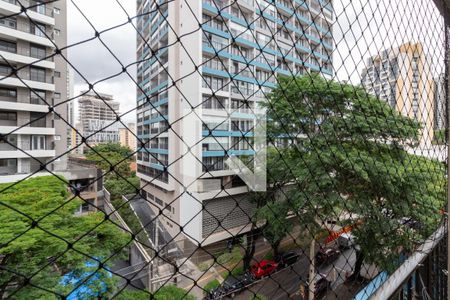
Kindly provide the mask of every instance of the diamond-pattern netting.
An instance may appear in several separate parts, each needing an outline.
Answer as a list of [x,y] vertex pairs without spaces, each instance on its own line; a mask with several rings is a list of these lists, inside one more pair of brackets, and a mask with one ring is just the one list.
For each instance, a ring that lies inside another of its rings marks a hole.
[[[130,11],[128,1],[111,0],[89,5],[82,0],[58,1],[0,0],[0,224],[0,299],[225,299],[352,299],[421,297],[425,299],[446,298],[447,253],[446,244],[447,169],[447,66],[448,44],[444,1],[216,0],[136,1],[135,11]],[[110,87],[117,82],[135,92],[132,103],[116,100]],[[67,17],[90,29],[91,36],[67,36]],[[137,44],[111,43],[110,37],[124,34],[126,28]],[[80,89],[76,96],[71,92],[71,71]],[[120,17],[101,18],[114,10],[120,11]],[[74,120],[73,109],[80,106],[79,124]],[[403,272],[410,264],[417,267]]]

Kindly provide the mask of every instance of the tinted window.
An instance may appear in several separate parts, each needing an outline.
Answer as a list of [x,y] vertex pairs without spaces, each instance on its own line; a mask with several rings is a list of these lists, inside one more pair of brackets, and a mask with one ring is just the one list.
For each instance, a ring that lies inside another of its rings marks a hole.
[[12,53],[16,53],[16,43],[2,40],[0,40],[0,50],[3,51],[11,52]]
[[30,56],[36,58],[42,59],[46,57],[46,47],[35,45],[32,44],[30,47]]

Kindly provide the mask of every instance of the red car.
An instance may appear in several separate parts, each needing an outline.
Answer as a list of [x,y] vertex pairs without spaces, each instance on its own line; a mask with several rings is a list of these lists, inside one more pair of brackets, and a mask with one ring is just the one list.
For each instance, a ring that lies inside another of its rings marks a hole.
[[278,263],[274,261],[270,260],[262,260],[262,261],[252,266],[251,265],[250,271],[254,278],[257,279],[267,276],[276,271],[278,267]]

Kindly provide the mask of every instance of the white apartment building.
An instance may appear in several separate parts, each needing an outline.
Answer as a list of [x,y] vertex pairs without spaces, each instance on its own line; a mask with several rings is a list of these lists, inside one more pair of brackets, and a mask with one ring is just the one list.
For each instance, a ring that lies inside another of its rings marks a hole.
[[414,119],[422,124],[420,147],[429,147],[434,136],[434,96],[435,86],[430,69],[430,64],[424,52],[423,47],[420,43],[407,43],[395,48],[387,49],[367,60],[367,66],[362,73],[362,85],[366,88],[367,92],[389,103],[389,105],[404,115]]
[[[102,143],[107,143],[111,142],[115,143],[119,143],[119,122],[117,122],[117,114],[119,113],[120,103],[114,100],[112,95],[105,94],[101,94],[91,91],[83,91],[78,101],[79,117],[79,121],[81,128],[81,133],[84,138],[86,138],[86,143],[92,146]],[[86,149],[86,145],[82,146]]]
[[[43,4],[39,1],[24,0],[19,2],[26,7],[30,8],[21,13],[21,8],[18,1],[12,0],[2,0],[0,4],[0,15],[5,18],[0,19],[0,134],[4,137],[0,142],[0,182],[7,182],[17,180],[26,176],[30,173],[38,172],[44,164],[50,170],[60,167],[64,168],[66,158],[61,156],[67,151],[67,129],[63,120],[67,118],[67,106],[64,101],[68,98],[67,75],[67,63],[55,49],[67,45],[67,27],[66,4],[65,0],[51,2]],[[63,50],[62,55],[68,54]]]
[[[138,65],[137,75],[139,86],[137,93],[137,135],[144,144],[138,143],[137,170],[145,196],[156,215],[161,209],[164,215],[159,217],[160,222],[183,247],[189,248],[190,242],[208,245],[248,231],[252,212],[256,205],[251,201],[248,187],[225,162],[228,156],[249,157],[255,155],[252,147],[254,116],[250,113],[276,84],[276,76],[290,76],[318,72],[328,77],[333,76],[332,61],[333,44],[332,27],[334,14],[331,2],[322,0],[290,1],[241,0],[214,0],[172,1],[163,3],[159,1],[137,0],[138,15],[142,15],[137,22],[139,32],[137,49]],[[158,1],[159,9],[155,11]]]

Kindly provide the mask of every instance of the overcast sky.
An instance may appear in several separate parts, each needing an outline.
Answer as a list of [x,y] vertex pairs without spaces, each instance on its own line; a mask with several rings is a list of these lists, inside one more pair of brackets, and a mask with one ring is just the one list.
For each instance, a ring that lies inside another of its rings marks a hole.
[[[435,76],[442,71],[443,61],[443,42],[442,21],[437,11],[429,0],[334,0],[336,22],[333,27],[336,49],[333,54],[337,80],[349,80],[354,83],[359,83],[361,70],[367,58],[390,46],[396,46],[409,41],[425,43],[429,57],[428,61]],[[80,91],[87,89],[86,81],[92,83],[101,82],[95,85],[95,91],[112,95],[121,103],[121,113],[136,108],[136,88],[132,80],[125,74],[105,80],[107,78],[121,72],[122,67],[97,38],[73,47],[69,51],[69,58],[76,70],[74,91],[76,96]],[[68,35],[70,45],[93,38],[95,32],[92,26],[101,31],[126,22],[127,16],[115,0],[69,0]],[[102,40],[125,66],[136,61],[136,32],[130,23],[100,35]],[[119,0],[130,16],[135,16],[136,0]],[[135,121],[135,110],[125,117],[125,121]],[[127,69],[134,78],[136,70],[134,66]],[[93,26],[81,15],[76,6],[80,9]]]
[[[126,25],[105,33],[100,36],[106,47],[97,39],[74,46],[69,51],[69,58],[76,70],[74,90],[75,95],[88,88],[86,81],[93,83],[103,81],[94,86],[95,90],[100,93],[112,94],[121,104],[121,114],[136,107],[136,86],[129,76],[125,74],[109,79],[104,79],[122,72],[122,67],[109,52],[108,47],[124,66],[128,65],[136,61],[136,32],[130,23]],[[68,32],[69,46],[92,38],[95,34],[93,27],[99,32],[117,25],[127,22],[127,16],[115,0],[68,0]],[[119,0],[131,17],[136,15],[136,0]],[[136,112],[134,111],[125,116],[124,121],[134,121]],[[135,78],[137,69],[133,66],[128,69],[130,74]],[[90,25],[86,19],[92,23]],[[83,16],[80,11],[86,16]]]

